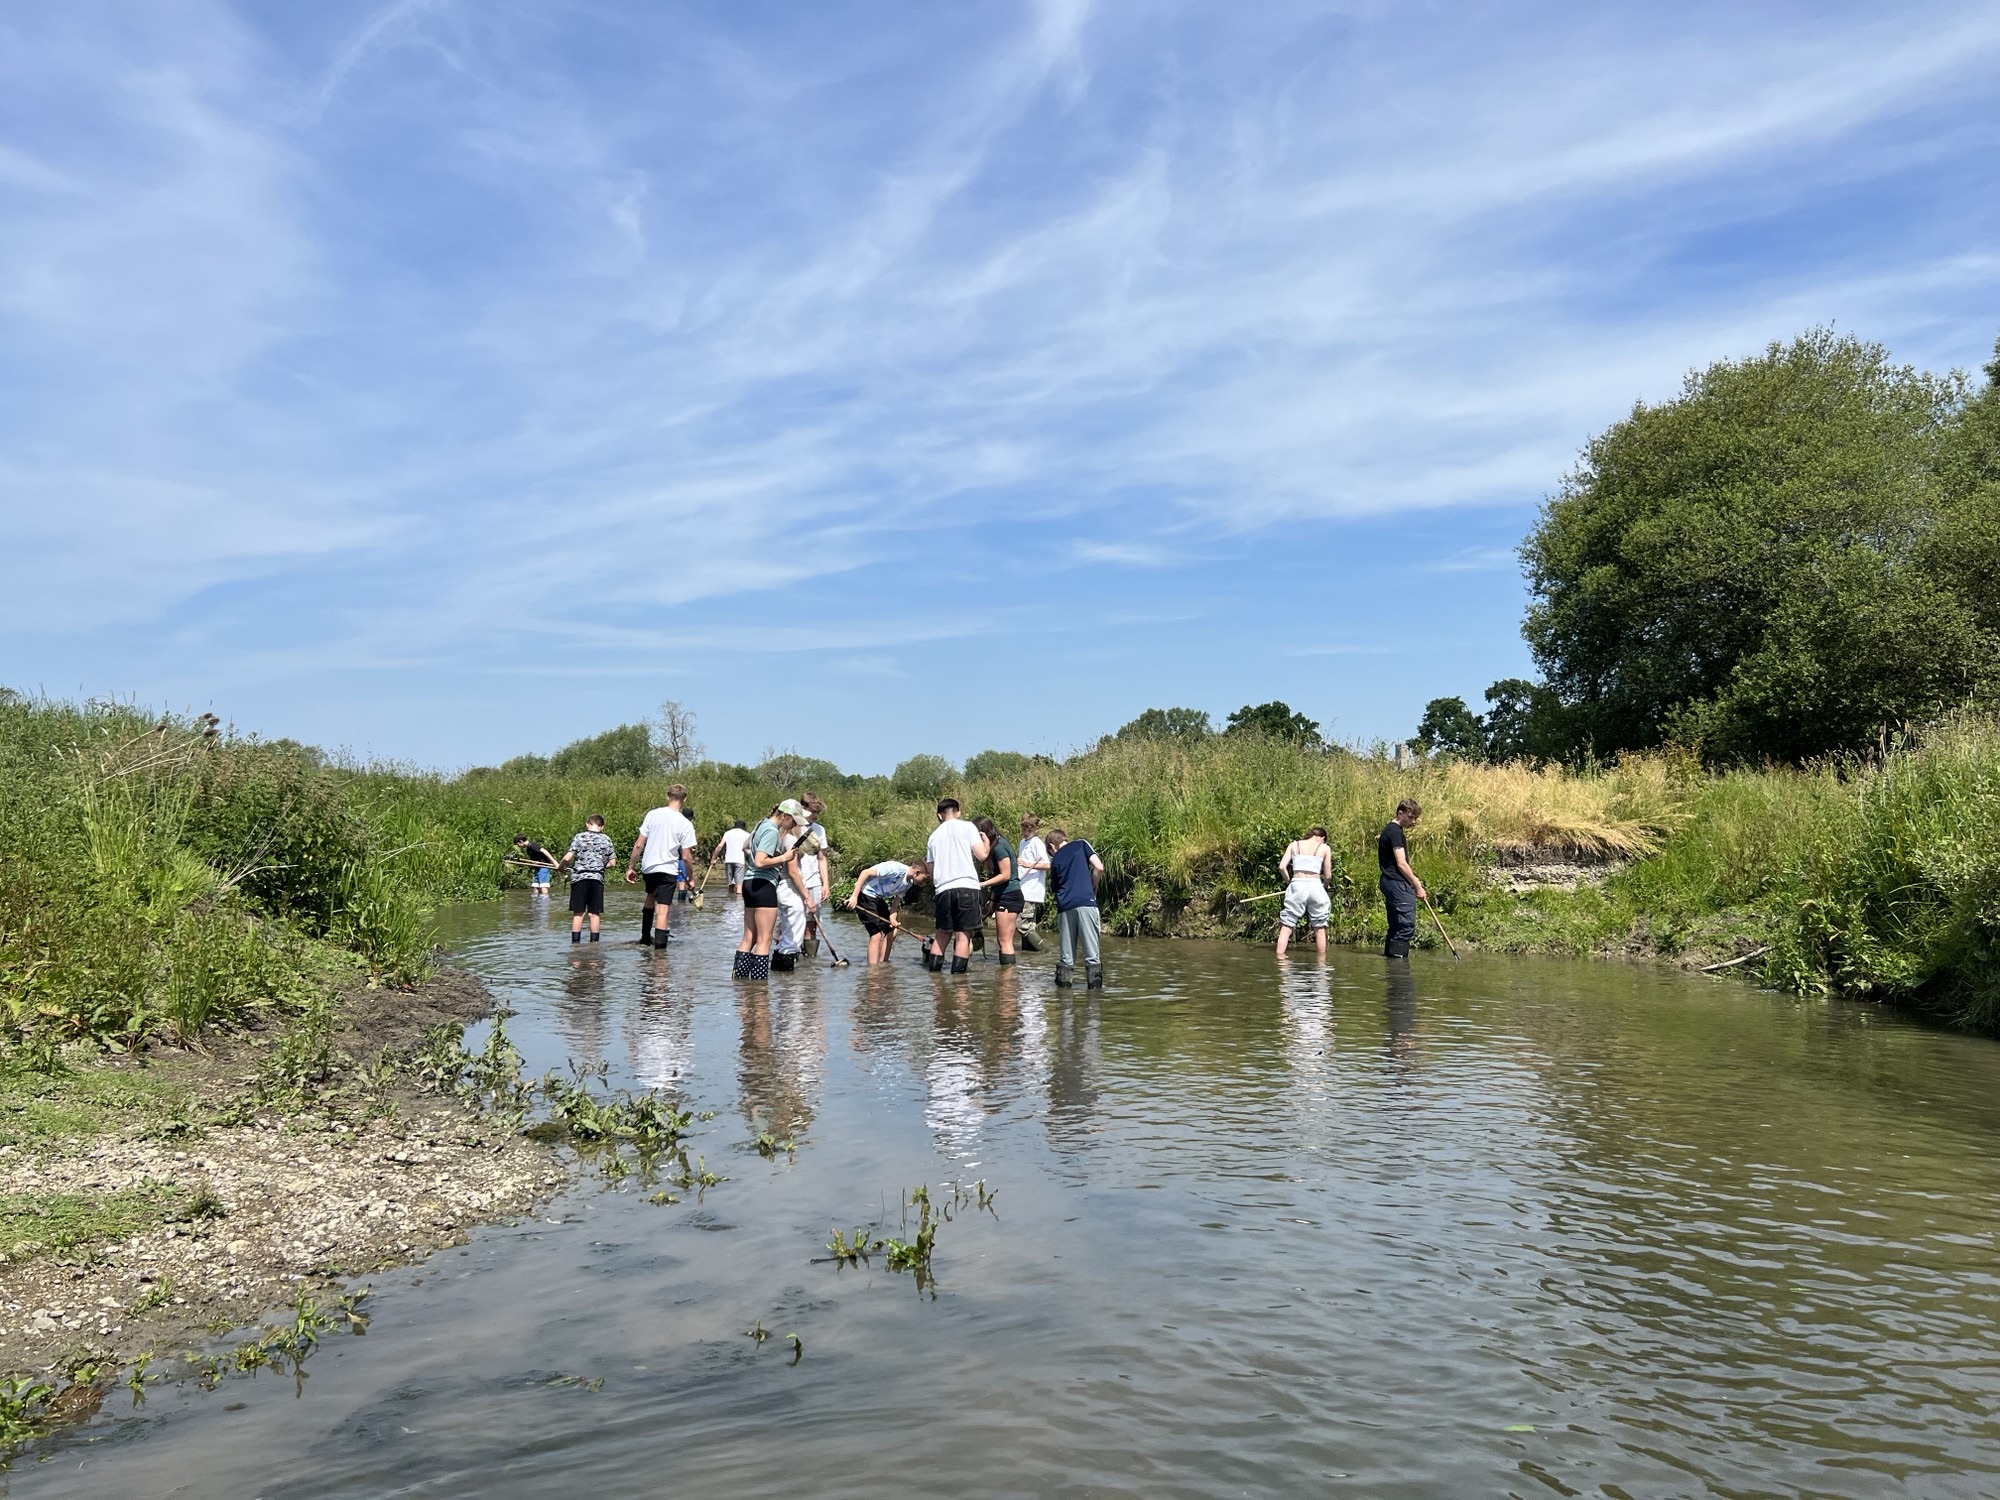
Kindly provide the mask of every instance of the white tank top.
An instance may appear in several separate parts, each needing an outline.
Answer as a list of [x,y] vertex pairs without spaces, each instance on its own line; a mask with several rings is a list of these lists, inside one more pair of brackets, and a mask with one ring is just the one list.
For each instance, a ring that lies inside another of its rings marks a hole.
[[1290,869],[1293,879],[1305,878],[1318,879],[1320,875],[1324,853],[1324,848],[1318,853],[1308,855],[1294,851],[1291,857]]

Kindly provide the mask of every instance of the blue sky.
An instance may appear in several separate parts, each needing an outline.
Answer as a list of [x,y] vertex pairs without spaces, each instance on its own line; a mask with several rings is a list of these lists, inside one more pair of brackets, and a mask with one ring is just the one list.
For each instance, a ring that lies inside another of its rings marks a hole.
[[494,761],[688,702],[714,755],[796,748],[876,771],[914,751],[1068,750],[1153,704],[1228,709],[1280,696],[1347,740],[1408,735],[1426,700],[1527,672],[1515,545],[1588,436],[1700,365],[1829,322],[1930,369],[1982,364],[2000,330],[2000,9],[1990,4],[1095,4],[593,3],[83,0],[0,13],[0,528],[12,591],[0,683],[221,713],[242,728],[444,767]]

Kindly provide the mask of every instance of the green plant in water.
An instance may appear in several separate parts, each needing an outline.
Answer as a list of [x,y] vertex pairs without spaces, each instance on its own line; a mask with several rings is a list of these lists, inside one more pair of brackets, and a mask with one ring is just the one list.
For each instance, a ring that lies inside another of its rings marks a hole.
[[55,1387],[26,1376],[0,1379],[0,1444],[12,1446],[40,1435],[48,1427],[50,1417],[49,1404],[56,1395]]
[[153,1358],[152,1352],[140,1354],[128,1376],[125,1383],[132,1394],[132,1404],[135,1409],[144,1405],[147,1376],[146,1372]]
[[755,1140],[755,1146],[761,1156],[768,1160],[773,1159],[782,1151],[789,1158],[795,1155],[795,1143],[789,1139],[780,1139],[771,1132],[767,1131],[759,1134]]
[[746,1335],[759,1345],[770,1337],[769,1333],[763,1326],[759,1318],[753,1325],[752,1329],[746,1331]]
[[933,1208],[926,1184],[913,1190],[907,1195],[904,1228],[908,1228],[907,1208],[915,1207],[918,1211],[914,1237],[907,1242],[896,1238],[886,1239],[887,1265],[891,1271],[913,1273],[920,1290],[928,1288],[932,1280],[932,1255],[940,1221]]
[[833,1260],[850,1265],[862,1262],[872,1253],[884,1248],[884,1241],[878,1238],[871,1238],[870,1231],[856,1225],[850,1240],[839,1227],[834,1227],[826,1247]]

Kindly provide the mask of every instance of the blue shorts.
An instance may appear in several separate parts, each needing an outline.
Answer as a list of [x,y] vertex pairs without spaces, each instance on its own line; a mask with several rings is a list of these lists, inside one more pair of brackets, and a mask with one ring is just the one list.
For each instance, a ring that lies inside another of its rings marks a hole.
[[540,867],[530,871],[531,886],[545,888],[549,886],[551,879],[552,871],[545,867]]

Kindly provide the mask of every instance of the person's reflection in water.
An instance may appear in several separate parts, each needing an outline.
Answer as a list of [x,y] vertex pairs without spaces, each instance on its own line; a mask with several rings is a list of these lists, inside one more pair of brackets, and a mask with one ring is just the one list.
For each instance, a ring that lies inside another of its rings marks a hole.
[[1404,962],[1385,965],[1386,983],[1386,1026],[1385,1055],[1392,1079],[1398,1082],[1413,1082],[1419,1067],[1421,1047],[1418,1032],[1418,997],[1415,973]]
[[897,969],[893,963],[853,971],[860,977],[851,1010],[850,1029],[851,1047],[858,1052],[895,1051],[898,1038]]
[[1294,962],[1288,954],[1279,962],[1281,1020],[1286,1052],[1295,1088],[1304,1097],[1320,1098],[1333,1064],[1331,1054],[1334,1042],[1330,973],[1322,962]]
[[739,1106],[754,1132],[769,1131],[780,1138],[797,1140],[811,1123],[822,1078],[825,1035],[818,994],[788,990],[775,994],[761,986],[744,986],[737,993],[741,1033],[738,1061]]
[[1091,1133],[1100,1098],[1099,1074],[1101,1065],[1100,1006],[1092,1001],[1076,1001],[1065,997],[1060,1004],[1049,1072],[1047,1130],[1052,1142],[1061,1148],[1079,1146]]
[[691,1062],[692,998],[683,985],[676,983],[672,970],[656,963],[643,968],[637,1004],[626,1009],[626,1032],[633,1076],[643,1086],[670,1090],[678,1087]]
[[608,1036],[605,1013],[605,976],[603,952],[580,949],[570,955],[562,986],[562,1000],[557,1013],[557,1028],[578,1061],[590,1061],[602,1058]]

